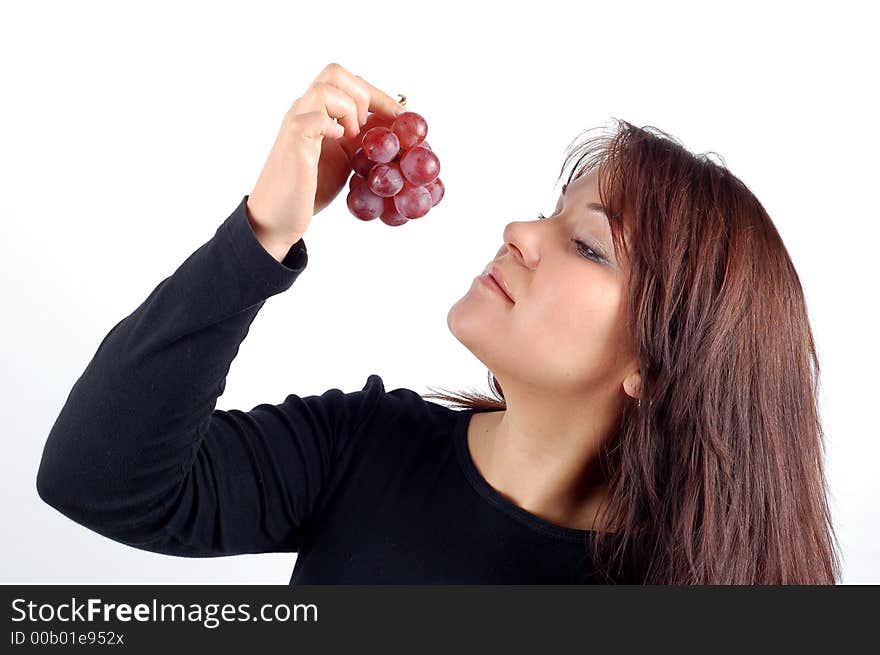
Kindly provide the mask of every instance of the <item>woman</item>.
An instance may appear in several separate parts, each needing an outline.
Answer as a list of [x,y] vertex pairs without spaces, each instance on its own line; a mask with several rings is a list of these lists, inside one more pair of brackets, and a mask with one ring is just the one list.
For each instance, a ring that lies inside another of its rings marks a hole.
[[515,302],[489,307],[469,294],[451,309],[448,322],[454,334],[489,367],[495,398],[465,393],[428,395],[483,413],[472,449],[485,478],[519,503],[560,523],[596,525],[590,557],[606,581],[621,576],[652,584],[834,584],[840,577],[822,462],[823,435],[815,399],[819,366],[799,279],[781,239],[762,205],[730,171],[688,151],[659,129],[639,129],[622,120],[615,135],[588,139],[572,151],[564,166],[575,161],[554,214],[547,221],[509,223],[498,263]]
[[[389,123],[403,110],[392,98],[337,64],[330,64],[288,111],[256,186],[213,235],[108,334],[73,389],[47,440],[37,479],[39,496],[65,515],[102,535],[144,550],[178,556],[203,557],[264,552],[298,552],[291,583],[464,583],[833,584],[839,575],[825,491],[816,390],[818,365],[799,280],[776,230],[760,203],[730,171],[689,153],[666,135],[621,122],[616,135],[588,140],[568,158],[576,160],[553,216],[541,221],[510,223],[487,276],[480,276],[448,313],[448,327],[489,369],[497,399],[474,394],[419,394],[404,388],[386,391],[379,375],[370,375],[362,391],[347,394],[337,389],[244,410],[214,410],[232,360],[264,300],[289,288],[308,264],[304,235],[314,216],[344,188],[361,129]],[[427,400],[430,396],[467,408],[460,412]]]

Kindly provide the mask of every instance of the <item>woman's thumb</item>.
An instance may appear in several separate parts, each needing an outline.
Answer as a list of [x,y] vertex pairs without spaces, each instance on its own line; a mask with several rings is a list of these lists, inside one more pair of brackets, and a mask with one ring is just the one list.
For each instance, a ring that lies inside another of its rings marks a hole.
[[333,119],[330,119],[328,129],[325,130],[324,135],[326,137],[337,139],[341,138],[345,134],[345,129],[343,125],[334,121]]

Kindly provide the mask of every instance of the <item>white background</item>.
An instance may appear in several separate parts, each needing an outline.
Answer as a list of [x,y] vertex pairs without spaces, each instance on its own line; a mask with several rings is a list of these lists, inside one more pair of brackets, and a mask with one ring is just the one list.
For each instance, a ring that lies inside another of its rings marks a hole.
[[128,548],[82,528],[39,500],[34,481],[45,439],[70,391],[106,333],[213,233],[252,188],[286,110],[327,63],[336,61],[389,93],[406,93],[409,107],[428,118],[430,143],[440,158],[447,197],[424,219],[398,229],[353,218],[345,208],[344,193],[312,222],[307,239],[311,262],[293,289],[267,301],[238,353],[217,408],[243,408],[336,387],[356,392],[375,371],[389,388],[486,388],[486,368],[447,331],[446,313],[500,248],[505,224],[554,209],[557,177],[566,146],[581,132],[615,118],[660,127],[695,152],[716,151],[765,205],[781,234],[805,287],[822,366],[822,404],[833,517],[843,551],[845,583],[880,583],[879,431],[877,427],[877,172],[876,26],[859,3],[553,2],[528,3],[260,2],[243,3],[4,2],[0,11],[0,198],[3,319],[0,323],[3,539],[0,583],[288,583],[295,553],[208,559],[173,558]]

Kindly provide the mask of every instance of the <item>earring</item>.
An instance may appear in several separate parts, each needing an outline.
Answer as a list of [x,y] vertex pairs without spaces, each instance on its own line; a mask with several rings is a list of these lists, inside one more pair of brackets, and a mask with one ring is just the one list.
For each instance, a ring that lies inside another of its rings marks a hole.
[[639,409],[641,405],[640,396],[637,400],[637,407],[639,407]]

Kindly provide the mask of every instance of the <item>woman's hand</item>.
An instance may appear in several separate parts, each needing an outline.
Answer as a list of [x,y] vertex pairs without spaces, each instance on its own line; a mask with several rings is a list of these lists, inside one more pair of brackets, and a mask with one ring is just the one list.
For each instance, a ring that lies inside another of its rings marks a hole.
[[313,217],[333,200],[343,188],[351,171],[351,158],[359,146],[361,129],[368,129],[376,125],[390,126],[395,117],[406,110],[397,101],[335,62],[327,65],[286,113],[275,141],[253,190],[246,203],[250,221],[262,245],[285,252],[304,235]]

